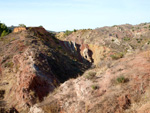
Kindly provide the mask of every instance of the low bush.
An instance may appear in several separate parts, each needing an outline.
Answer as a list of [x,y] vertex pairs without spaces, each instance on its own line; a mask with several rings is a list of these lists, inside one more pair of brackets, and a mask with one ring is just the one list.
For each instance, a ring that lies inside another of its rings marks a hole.
[[119,76],[117,79],[117,83],[124,83],[125,81],[125,77],[123,76]]
[[2,37],[10,33],[12,31],[10,30],[9,30],[5,24],[1,23],[0,24],[0,37]]
[[43,106],[42,108],[45,113],[60,113],[60,107],[58,103],[54,102],[48,105]]
[[14,64],[12,63],[14,62],[7,62],[6,64],[5,62],[5,67],[7,67],[12,68]]
[[126,41],[130,41],[130,38],[128,37],[124,37],[124,39],[122,40]]
[[69,36],[73,31],[66,30],[65,32],[65,36]]
[[129,81],[129,79],[124,77],[125,76],[119,76],[118,78],[117,76],[116,82],[119,83],[125,83]]
[[98,89],[98,86],[97,85],[93,85],[90,87],[94,90]]
[[88,79],[91,79],[95,77],[96,73],[97,72],[88,72],[88,75],[87,73],[85,77]]
[[109,56],[114,60],[118,60],[117,59],[123,58],[124,55],[121,51],[120,53],[116,53],[112,55]]

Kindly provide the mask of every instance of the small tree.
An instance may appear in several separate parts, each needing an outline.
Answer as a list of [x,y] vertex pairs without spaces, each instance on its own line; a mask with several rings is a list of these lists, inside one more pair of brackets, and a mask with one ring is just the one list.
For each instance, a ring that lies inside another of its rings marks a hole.
[[78,30],[74,29],[74,33],[75,32]]
[[43,28],[43,26],[42,25],[38,26]]
[[20,27],[25,27],[27,26],[23,24],[19,24]]
[[12,31],[10,30],[9,30],[5,24],[1,23],[0,24],[0,37],[2,37],[10,33]]
[[5,30],[4,30],[1,35],[1,37],[5,36],[10,33],[8,32]]
[[73,31],[66,30],[65,33],[66,36],[70,35]]

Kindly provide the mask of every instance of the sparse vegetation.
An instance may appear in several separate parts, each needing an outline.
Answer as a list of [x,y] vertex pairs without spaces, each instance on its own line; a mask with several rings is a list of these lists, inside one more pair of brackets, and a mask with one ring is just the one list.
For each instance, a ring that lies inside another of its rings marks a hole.
[[19,27],[26,27],[26,25],[24,24],[19,24]]
[[141,43],[142,39],[136,39],[137,41],[137,43]]
[[49,105],[43,106],[42,108],[45,113],[60,113],[60,107],[58,103],[54,102]]
[[7,67],[12,68],[14,64],[12,63],[14,62],[7,62],[6,64],[5,62],[5,67]]
[[148,41],[147,43],[149,46],[150,42],[150,41]]
[[116,81],[118,82],[116,83],[124,83],[128,81],[127,77],[126,79],[123,75],[118,77],[117,77]]
[[43,26],[42,25],[38,26],[43,28]]
[[13,57],[13,55],[7,55],[9,56],[4,57],[1,63],[3,64],[5,62]]
[[88,72],[89,73],[84,76],[88,79],[91,79],[95,77],[96,73],[97,72],[90,72],[92,71]]
[[0,36],[2,37],[7,35],[11,32],[7,27],[5,24],[1,23],[0,24]]
[[124,54],[121,52],[117,53],[114,54],[109,56],[114,60],[118,60],[117,59],[123,58]]
[[73,31],[66,30],[65,32],[65,36],[69,36]]
[[123,40],[126,41],[130,41],[130,38],[128,37],[124,37]]
[[75,28],[73,32],[76,32],[77,30]]
[[93,85],[90,87],[94,90],[98,89],[98,86],[97,85]]
[[120,83],[124,83],[125,79],[124,76],[121,76],[117,78],[117,82]]

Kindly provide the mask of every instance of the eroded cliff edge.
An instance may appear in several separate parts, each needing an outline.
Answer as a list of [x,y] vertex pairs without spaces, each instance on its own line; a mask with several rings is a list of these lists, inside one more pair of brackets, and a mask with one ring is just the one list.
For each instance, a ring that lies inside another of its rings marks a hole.
[[17,109],[20,112],[24,112],[21,110],[26,110],[37,102],[41,102],[45,97],[63,82],[71,78],[76,77],[82,74],[91,64],[83,58],[80,60],[74,56],[71,55],[69,51],[64,50],[62,46],[60,46],[60,41],[53,36],[53,34],[47,32],[44,28],[40,27],[31,27],[33,28],[28,28],[21,30],[20,28],[16,28],[14,32],[2,38],[0,42],[1,46],[0,49],[1,53],[0,59],[1,63],[0,64],[0,68],[1,84],[0,89],[5,91],[5,95],[3,100],[7,102],[8,107]]

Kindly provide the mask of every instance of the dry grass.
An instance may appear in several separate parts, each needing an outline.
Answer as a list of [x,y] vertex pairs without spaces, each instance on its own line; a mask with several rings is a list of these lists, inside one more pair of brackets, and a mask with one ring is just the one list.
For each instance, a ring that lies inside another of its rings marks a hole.
[[42,108],[45,113],[60,113],[60,107],[58,103],[56,102],[52,102],[51,104],[43,106]]
[[7,67],[12,68],[14,64],[12,63],[14,62],[7,62],[6,64],[5,62],[5,67]]
[[96,72],[91,71],[89,72],[85,75],[85,78],[89,79],[89,80],[95,77],[96,73]]
[[113,60],[117,60],[121,58],[123,58],[124,54],[120,52],[121,53],[116,53],[110,56]]

